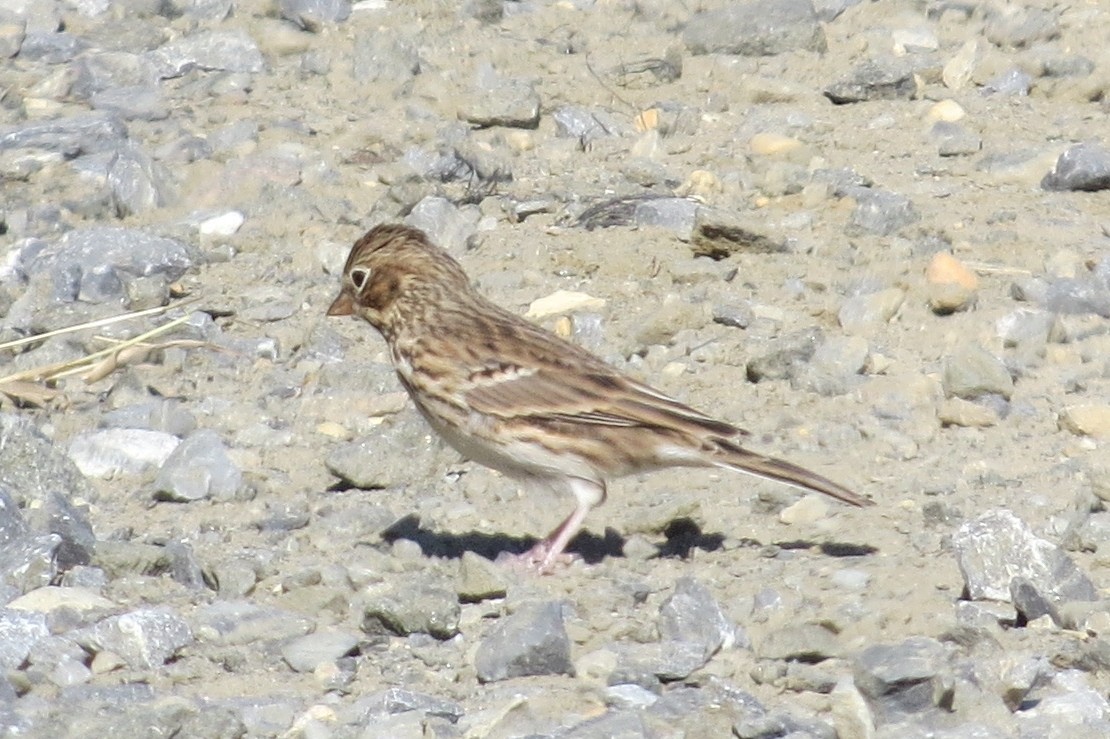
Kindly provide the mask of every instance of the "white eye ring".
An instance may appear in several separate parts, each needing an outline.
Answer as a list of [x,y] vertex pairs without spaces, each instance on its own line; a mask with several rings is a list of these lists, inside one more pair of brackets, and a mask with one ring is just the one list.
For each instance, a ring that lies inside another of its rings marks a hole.
[[360,291],[364,288],[370,278],[371,272],[370,268],[366,267],[356,267],[351,269],[350,274],[350,278],[351,282],[356,289]]

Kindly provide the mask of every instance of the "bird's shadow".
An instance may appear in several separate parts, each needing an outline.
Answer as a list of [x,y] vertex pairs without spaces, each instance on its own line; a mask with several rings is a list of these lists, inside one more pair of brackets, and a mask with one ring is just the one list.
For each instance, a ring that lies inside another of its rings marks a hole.
[[[403,539],[418,543],[424,556],[457,559],[467,551],[494,561],[500,554],[520,554],[532,548],[540,540],[531,536],[516,536],[470,532],[458,534],[439,532],[422,526],[417,514],[410,514],[400,519],[383,531],[382,538],[388,543]],[[672,520],[661,530],[666,540],[656,545],[658,558],[688,558],[695,549],[711,552],[722,549],[726,535],[715,532],[705,532],[692,518],[680,517]],[[624,557],[625,538],[611,528],[607,528],[602,536],[586,531],[580,532],[568,545],[567,552],[576,554],[589,564],[596,564],[608,557]],[[777,546],[784,549],[818,549],[827,556],[836,557],[863,556],[877,551],[876,547],[842,542],[818,543],[802,541],[776,542]],[[760,541],[745,539],[741,545],[755,547],[764,546]]]

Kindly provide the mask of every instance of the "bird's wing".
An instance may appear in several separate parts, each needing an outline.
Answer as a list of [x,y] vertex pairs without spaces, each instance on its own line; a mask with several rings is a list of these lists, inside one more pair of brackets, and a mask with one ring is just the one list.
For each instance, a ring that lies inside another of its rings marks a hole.
[[466,396],[467,404],[476,412],[502,418],[527,417],[571,424],[661,428],[707,432],[729,438],[747,435],[746,431],[710,417],[675,400],[658,391],[599,364],[586,369],[569,365],[550,367],[521,366],[503,363],[495,367],[488,367],[472,374]]

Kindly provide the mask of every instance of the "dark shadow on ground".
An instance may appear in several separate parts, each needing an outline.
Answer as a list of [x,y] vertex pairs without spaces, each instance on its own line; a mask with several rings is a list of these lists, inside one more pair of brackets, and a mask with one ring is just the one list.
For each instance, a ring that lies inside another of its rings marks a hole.
[[[536,537],[468,532],[459,534],[439,532],[422,526],[418,516],[412,514],[397,521],[382,533],[383,539],[390,544],[400,538],[418,543],[424,556],[458,559],[466,551],[495,561],[500,554],[519,554],[527,551],[539,541]],[[722,548],[726,536],[718,532],[705,532],[690,518],[682,517],[670,521],[663,531],[666,541],[657,546],[659,558],[688,558],[694,550],[717,551]],[[571,542],[566,551],[581,557],[588,564],[596,564],[610,557],[622,557],[626,539],[613,529],[607,528],[602,536],[583,530]],[[819,543],[803,540],[774,543],[782,549],[817,549],[826,556],[835,557],[863,556],[875,553],[877,549],[872,546],[841,542]],[[745,546],[760,547],[763,543],[753,540],[746,540],[741,543]]]
[[[464,552],[472,552],[488,559],[495,560],[500,554],[520,554],[532,548],[540,540],[532,536],[516,536],[470,532],[458,534],[438,532],[421,526],[419,517],[414,514],[400,519],[383,532],[383,539],[391,543],[399,538],[416,542],[425,556],[449,558],[460,558]],[[567,552],[578,555],[587,563],[595,564],[608,557],[622,557],[625,539],[611,529],[607,529],[604,536],[599,536],[588,531],[582,531],[569,544]]]

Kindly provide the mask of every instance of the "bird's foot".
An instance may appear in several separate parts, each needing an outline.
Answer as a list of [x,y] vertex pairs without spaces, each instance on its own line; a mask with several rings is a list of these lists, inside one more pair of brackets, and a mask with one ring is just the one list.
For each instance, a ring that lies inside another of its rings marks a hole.
[[569,566],[576,561],[582,559],[578,555],[553,551],[551,545],[546,539],[538,543],[529,550],[518,554],[502,553],[496,558],[497,563],[519,571],[542,575],[550,574],[559,569]]

